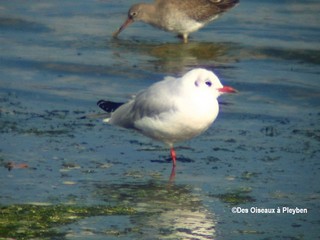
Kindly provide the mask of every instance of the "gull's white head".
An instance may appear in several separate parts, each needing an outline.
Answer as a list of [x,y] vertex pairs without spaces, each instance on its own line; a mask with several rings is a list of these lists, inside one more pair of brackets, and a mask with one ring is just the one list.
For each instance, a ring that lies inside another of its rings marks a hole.
[[207,69],[198,68],[190,71],[185,74],[181,79],[184,85],[191,90],[198,90],[205,94],[207,93],[212,95],[213,94],[216,98],[220,96],[221,94],[226,93],[233,93],[237,91],[231,87],[227,86],[223,86],[218,77],[211,71],[205,70]]

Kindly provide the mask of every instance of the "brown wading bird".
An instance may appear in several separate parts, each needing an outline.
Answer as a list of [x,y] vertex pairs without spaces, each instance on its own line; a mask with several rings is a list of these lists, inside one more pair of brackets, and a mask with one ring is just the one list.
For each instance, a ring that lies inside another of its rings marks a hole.
[[189,34],[198,30],[210,22],[216,19],[224,12],[235,6],[240,0],[155,0],[155,2],[151,4],[143,3],[139,3],[132,6],[131,7],[128,12],[128,18],[118,30],[113,33],[113,37],[117,37],[122,30],[135,21],[141,21],[163,30],[176,33],[183,39],[184,43],[187,43]]

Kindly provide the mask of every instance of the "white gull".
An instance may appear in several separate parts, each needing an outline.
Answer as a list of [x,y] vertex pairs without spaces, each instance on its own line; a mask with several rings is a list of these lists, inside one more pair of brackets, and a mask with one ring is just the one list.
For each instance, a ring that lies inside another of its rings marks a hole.
[[223,86],[217,76],[212,72],[205,69],[198,68],[190,71],[180,78],[167,77],[163,80],[152,85],[148,88],[140,92],[129,101],[124,104],[101,100],[96,104],[100,107],[111,114],[110,118],[105,119],[108,123],[129,129],[133,129],[151,138],[165,143],[170,146],[170,152],[173,164],[173,168],[176,164],[176,154],[173,147],[175,143],[192,138],[204,132],[215,120],[219,111],[219,105],[217,99],[222,93],[236,93],[235,89],[228,86]]

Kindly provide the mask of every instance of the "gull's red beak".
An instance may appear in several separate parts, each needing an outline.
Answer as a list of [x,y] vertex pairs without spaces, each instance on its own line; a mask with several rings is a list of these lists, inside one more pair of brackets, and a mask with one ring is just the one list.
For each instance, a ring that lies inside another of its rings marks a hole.
[[218,89],[219,92],[224,93],[235,93],[238,91],[233,88],[229,86],[223,86],[223,87]]
[[121,26],[119,29],[112,34],[113,37],[117,37],[120,32],[122,31],[128,26],[135,21],[131,18],[128,18]]

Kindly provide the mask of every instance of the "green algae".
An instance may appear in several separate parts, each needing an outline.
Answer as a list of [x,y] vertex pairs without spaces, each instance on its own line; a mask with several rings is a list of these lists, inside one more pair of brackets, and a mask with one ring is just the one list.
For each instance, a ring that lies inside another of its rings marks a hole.
[[233,205],[243,204],[257,201],[252,197],[248,194],[252,191],[251,190],[250,188],[242,187],[243,188],[236,189],[229,192],[218,194],[209,195],[212,197],[218,198],[221,202],[226,203]]
[[32,239],[36,238],[47,239],[58,236],[62,237],[66,234],[58,231],[57,227],[76,222],[77,221],[88,217],[99,216],[122,215],[130,215],[135,213],[135,209],[123,206],[104,206],[100,205],[87,207],[88,206],[64,205],[45,205],[23,204],[16,204],[18,205],[0,206],[0,239],[6,238],[23,239]]
[[220,194],[216,196],[222,201],[222,202],[227,203],[234,205],[242,204],[251,202],[255,202],[255,199],[250,196],[249,195],[236,192],[232,192],[230,193]]

